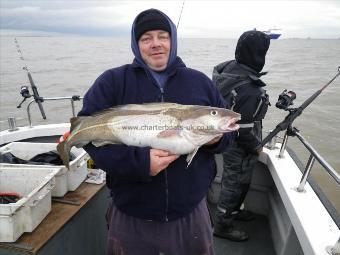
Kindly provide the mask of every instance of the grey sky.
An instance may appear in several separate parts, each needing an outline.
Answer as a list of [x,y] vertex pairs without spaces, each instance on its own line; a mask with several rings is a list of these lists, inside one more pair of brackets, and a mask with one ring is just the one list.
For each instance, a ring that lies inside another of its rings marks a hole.
[[[340,1],[272,1],[200,1],[186,0],[178,33],[180,37],[204,37],[227,38],[237,38],[243,31],[255,28],[259,30],[266,30],[270,28],[282,28],[282,38],[290,38],[294,37],[303,38],[309,37],[314,38],[340,38]],[[158,8],[167,14],[177,24],[183,1],[60,1],[29,1],[1,0],[1,34],[38,34],[63,33],[75,35],[108,36],[129,36],[132,20],[140,11],[150,8]]]

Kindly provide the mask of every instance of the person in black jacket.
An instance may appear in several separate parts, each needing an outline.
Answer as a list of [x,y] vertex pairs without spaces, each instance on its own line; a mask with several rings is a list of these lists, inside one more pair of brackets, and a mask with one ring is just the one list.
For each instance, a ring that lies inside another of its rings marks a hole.
[[232,106],[232,110],[241,114],[242,118],[239,122],[241,127],[233,145],[227,151],[223,153],[223,160],[224,164],[222,178],[222,187],[217,206],[217,210],[215,217],[214,235],[220,237],[236,241],[244,241],[248,239],[248,234],[244,231],[236,228],[233,224],[234,219],[247,221],[253,219],[253,214],[248,211],[240,209],[249,188],[253,168],[262,149],[260,144],[262,139],[262,120],[265,116],[269,103],[268,96],[263,88],[266,84],[259,78],[265,73],[260,73],[265,63],[265,57],[270,44],[270,38],[262,32],[254,30],[245,32],[241,35],[237,43],[235,54],[235,60],[228,61],[220,64],[214,67],[213,76],[213,80],[218,87],[225,100],[230,102]]

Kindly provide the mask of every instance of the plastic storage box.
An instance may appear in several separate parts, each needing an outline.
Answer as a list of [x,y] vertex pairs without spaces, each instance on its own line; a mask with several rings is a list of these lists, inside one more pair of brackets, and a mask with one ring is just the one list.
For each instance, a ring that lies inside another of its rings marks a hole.
[[25,232],[31,232],[35,229],[51,210],[51,191],[54,187],[55,183],[54,177],[59,170],[55,168],[47,168],[36,171],[36,169],[30,168],[23,169],[19,167],[12,167],[0,166],[0,192],[3,193],[14,192],[20,194],[20,199],[14,203],[0,204],[0,242],[14,242]]
[[[54,189],[52,192],[52,196],[57,197],[61,197],[65,195],[68,191],[72,191],[76,190],[79,186],[86,178],[88,173],[87,168],[87,160],[89,159],[89,155],[82,149],[77,148],[73,147],[71,153],[77,157],[70,162],[70,169],[68,169],[63,165],[58,166],[44,165],[16,164],[0,164],[0,165],[7,166],[12,165],[10,166],[18,167],[19,166],[23,168],[51,168],[60,169],[56,176],[56,184]],[[11,152],[15,156],[24,160],[28,160],[41,153],[52,151],[56,149],[57,143],[42,143],[20,142],[12,142],[0,148],[0,153]]]

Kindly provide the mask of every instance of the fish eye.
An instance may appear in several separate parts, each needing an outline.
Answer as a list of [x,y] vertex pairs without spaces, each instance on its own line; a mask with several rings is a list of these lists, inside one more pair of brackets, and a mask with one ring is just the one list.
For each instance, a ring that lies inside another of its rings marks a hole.
[[213,116],[215,116],[219,113],[215,110],[213,110],[209,113]]

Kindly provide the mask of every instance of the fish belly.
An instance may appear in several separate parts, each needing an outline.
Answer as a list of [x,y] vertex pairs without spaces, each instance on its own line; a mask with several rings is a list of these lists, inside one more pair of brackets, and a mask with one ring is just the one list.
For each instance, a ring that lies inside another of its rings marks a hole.
[[[176,126],[178,125],[178,121],[172,117],[155,115],[153,116],[140,116],[130,117],[129,121],[116,121],[111,123],[110,127],[114,136],[124,144],[132,146],[145,147],[149,146],[156,149],[166,150],[174,154],[187,154],[193,151],[196,146],[191,143],[181,135],[180,130],[176,131]],[[159,137],[159,133],[171,130],[172,135],[164,137]]]

